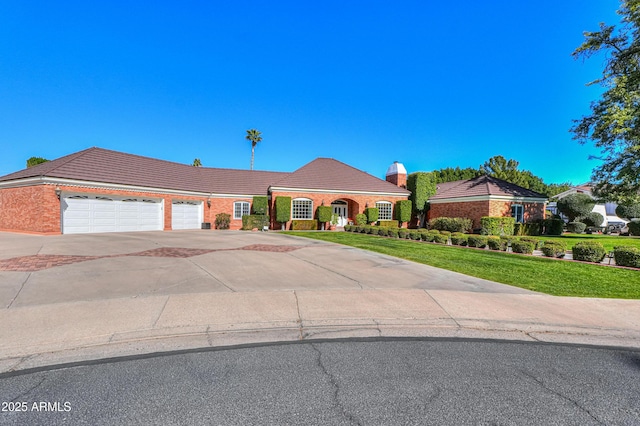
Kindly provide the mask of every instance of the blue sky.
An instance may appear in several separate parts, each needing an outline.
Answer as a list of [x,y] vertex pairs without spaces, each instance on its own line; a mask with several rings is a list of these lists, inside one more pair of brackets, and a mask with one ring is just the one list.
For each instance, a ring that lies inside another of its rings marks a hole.
[[598,153],[591,145],[580,146],[570,135],[571,120],[586,114],[603,89],[584,84],[599,77],[604,58],[599,56],[586,62],[572,60],[571,53],[583,40],[582,31],[598,29],[598,22],[617,23],[618,0],[462,1],[242,1],[122,2],[2,0],[0,6],[0,176],[24,168],[27,157],[40,156],[51,159],[94,146],[190,164],[197,156],[206,167],[250,168],[250,143],[244,139],[247,129],[256,128],[263,133],[263,142],[256,147],[255,169],[290,172],[319,156],[335,158],[382,178],[394,159],[403,163],[409,172],[451,167],[477,167],[495,154],[511,158],[549,183],[585,183],[596,163],[587,156]]

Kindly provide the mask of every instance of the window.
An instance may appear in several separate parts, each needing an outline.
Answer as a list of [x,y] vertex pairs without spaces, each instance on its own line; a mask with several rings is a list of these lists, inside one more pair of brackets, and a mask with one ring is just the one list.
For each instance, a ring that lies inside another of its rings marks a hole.
[[242,216],[251,214],[250,213],[250,203],[248,202],[234,202],[234,219],[242,219]]
[[515,218],[516,222],[521,223],[525,222],[524,221],[524,211],[523,206],[518,204],[515,204],[511,206],[511,216]]
[[294,199],[292,202],[292,219],[313,219],[313,201],[308,199]]
[[383,201],[379,202],[375,202],[377,203],[375,205],[378,210],[378,219],[381,220],[392,220],[392,206],[391,202]]

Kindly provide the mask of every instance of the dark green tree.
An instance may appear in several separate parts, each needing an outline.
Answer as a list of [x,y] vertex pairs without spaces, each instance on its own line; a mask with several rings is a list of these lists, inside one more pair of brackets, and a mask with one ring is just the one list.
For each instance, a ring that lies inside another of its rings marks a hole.
[[633,204],[621,204],[617,206],[615,212],[618,217],[624,218],[630,220],[636,218],[640,218],[640,203]]
[[42,157],[37,157],[33,156],[35,157],[30,157],[26,162],[26,166],[27,168],[43,163],[48,162],[49,160]]
[[560,212],[567,216],[570,222],[574,222],[576,218],[586,216],[592,211],[596,201],[588,195],[581,193],[575,193],[562,198],[557,203],[557,207]]
[[253,170],[254,161],[254,157],[255,147],[258,143],[262,141],[262,139],[261,132],[255,129],[251,129],[246,131],[247,133],[245,137],[245,139],[249,140],[251,143],[251,157],[250,170]]
[[592,180],[595,184],[594,194],[603,199],[621,202],[636,202],[640,200],[640,0],[622,0],[618,13],[622,18],[618,27],[601,23],[598,31],[584,32],[585,40],[573,53],[574,58],[587,59],[598,53],[605,53],[604,67],[602,77],[588,84],[599,84],[606,88],[601,98],[591,103],[591,113],[575,121],[571,129],[575,139],[581,143],[592,142],[601,150],[601,164],[593,169]]

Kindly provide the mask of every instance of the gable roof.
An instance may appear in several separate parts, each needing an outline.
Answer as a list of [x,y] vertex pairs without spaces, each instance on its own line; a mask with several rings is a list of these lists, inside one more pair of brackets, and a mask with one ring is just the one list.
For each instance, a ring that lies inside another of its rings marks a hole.
[[436,194],[429,199],[432,200],[443,200],[455,198],[476,197],[486,197],[490,196],[547,199],[547,197],[541,194],[497,178],[485,175],[471,179],[442,183],[438,184]]
[[318,190],[366,192],[390,193],[407,196],[410,192],[404,189],[332,158],[317,158],[272,185],[271,189]]
[[122,185],[139,186],[143,187],[207,193],[230,194],[264,195],[271,183],[280,179],[289,173],[216,168],[199,167],[125,153],[94,147],[44,163],[1,177],[0,182],[36,177],[59,178]]

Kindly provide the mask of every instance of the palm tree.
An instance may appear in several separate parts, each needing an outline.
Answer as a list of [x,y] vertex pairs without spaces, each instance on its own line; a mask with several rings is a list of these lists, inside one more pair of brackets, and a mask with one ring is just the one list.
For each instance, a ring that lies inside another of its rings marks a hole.
[[192,165],[195,167],[201,167],[202,165],[201,160],[199,158],[195,158]]
[[252,146],[251,155],[251,161],[250,170],[253,170],[254,158],[254,153],[255,147],[258,143],[262,141],[261,132],[255,129],[246,130],[247,134],[245,138],[250,141],[251,141]]

